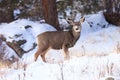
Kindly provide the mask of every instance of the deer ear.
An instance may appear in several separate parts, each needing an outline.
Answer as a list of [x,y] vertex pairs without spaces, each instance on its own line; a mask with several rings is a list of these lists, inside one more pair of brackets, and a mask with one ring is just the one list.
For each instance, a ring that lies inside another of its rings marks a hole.
[[74,23],[71,19],[67,18],[66,17],[66,21],[71,25],[75,24]]
[[81,23],[85,21],[85,17],[81,17],[80,22]]

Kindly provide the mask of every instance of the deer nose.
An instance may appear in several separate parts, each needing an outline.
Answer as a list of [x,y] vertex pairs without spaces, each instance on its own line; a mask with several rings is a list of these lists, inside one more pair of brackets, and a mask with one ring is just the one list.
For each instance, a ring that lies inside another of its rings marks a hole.
[[79,30],[79,28],[76,28],[76,30]]

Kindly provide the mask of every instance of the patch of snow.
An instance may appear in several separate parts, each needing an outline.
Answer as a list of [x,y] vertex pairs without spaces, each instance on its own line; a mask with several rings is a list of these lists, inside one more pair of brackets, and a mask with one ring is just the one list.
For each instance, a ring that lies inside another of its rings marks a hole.
[[15,19],[17,19],[19,14],[20,14],[20,10],[19,9],[15,9],[14,11],[14,15]]

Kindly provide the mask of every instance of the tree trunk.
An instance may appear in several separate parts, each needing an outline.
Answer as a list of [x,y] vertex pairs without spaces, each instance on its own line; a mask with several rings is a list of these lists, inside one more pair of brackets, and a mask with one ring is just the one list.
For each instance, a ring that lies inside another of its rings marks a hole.
[[43,11],[45,22],[53,26],[58,30],[60,30],[58,18],[57,8],[56,4],[56,0],[42,0],[42,5]]
[[0,10],[0,23],[5,22],[10,22],[14,20],[13,11],[14,10],[8,9],[3,8],[3,10]]
[[14,12],[14,10],[12,6],[14,4],[10,4],[12,3],[12,0],[4,0],[0,1],[0,23],[5,22],[10,22],[14,20],[13,10]]
[[112,24],[119,26],[120,26],[120,4],[119,0],[104,0],[104,7],[106,10],[106,12],[104,12],[104,15],[107,21]]

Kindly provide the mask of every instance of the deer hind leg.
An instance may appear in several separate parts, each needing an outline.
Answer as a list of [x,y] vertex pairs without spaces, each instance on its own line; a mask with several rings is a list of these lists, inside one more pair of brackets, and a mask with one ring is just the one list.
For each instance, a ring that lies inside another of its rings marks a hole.
[[46,54],[42,54],[41,57],[44,63],[45,61],[46,63],[45,55]]
[[47,53],[48,49],[44,51],[43,51],[41,55],[42,60],[45,62],[46,62],[45,55]]
[[36,61],[39,55],[40,55],[43,61],[46,62],[45,57],[45,55],[49,49],[49,47],[45,47],[41,46],[43,47],[39,47],[37,52],[36,52],[34,56],[34,60]]
[[41,54],[41,57],[44,62],[46,62],[45,55],[49,49],[50,48],[47,48],[43,50]]
[[41,52],[39,49],[35,54],[34,57],[34,61],[36,61]]
[[45,55],[48,50],[47,48],[42,49],[44,48],[39,48],[37,52],[35,53],[34,57],[34,61],[36,61],[39,55],[40,55],[43,61],[46,62],[45,57]]

